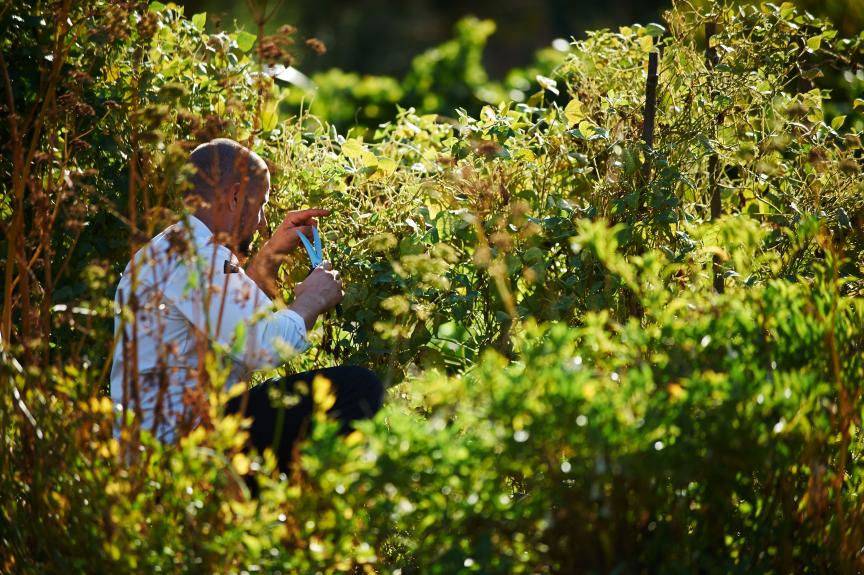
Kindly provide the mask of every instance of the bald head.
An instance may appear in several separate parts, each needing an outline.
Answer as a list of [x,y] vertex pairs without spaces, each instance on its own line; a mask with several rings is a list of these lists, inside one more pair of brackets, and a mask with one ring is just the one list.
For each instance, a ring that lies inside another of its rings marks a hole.
[[[268,168],[263,159],[254,152],[232,140],[219,138],[197,147],[190,155],[189,162],[194,169],[188,180],[191,185],[185,192],[187,205],[194,210],[194,215],[207,225],[212,232],[223,236],[223,242],[241,253],[248,253],[255,232],[265,230],[267,225],[264,209],[269,197],[270,180]],[[196,202],[193,198],[199,198],[204,202]]]
[[190,187],[185,192],[185,196],[198,196],[208,202],[217,202],[223,199],[220,195],[237,183],[244,187],[260,182],[267,172],[267,165],[259,155],[238,143],[227,138],[218,138],[196,147],[190,155],[189,162],[194,168],[193,173],[189,178]]

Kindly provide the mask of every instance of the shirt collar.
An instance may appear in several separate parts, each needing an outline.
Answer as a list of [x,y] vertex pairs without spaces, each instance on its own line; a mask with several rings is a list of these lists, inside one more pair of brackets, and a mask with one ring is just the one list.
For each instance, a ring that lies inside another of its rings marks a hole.
[[[198,218],[191,214],[188,214],[188,226],[191,231],[193,238],[199,249],[204,249],[206,246],[214,245],[214,234],[206,224]],[[218,244],[219,248],[224,249],[229,255],[229,262],[236,264],[239,262],[239,258],[232,251],[222,244]]]
[[190,213],[188,216],[188,224],[191,231],[196,240],[202,241],[206,244],[213,237],[213,233],[205,223]]

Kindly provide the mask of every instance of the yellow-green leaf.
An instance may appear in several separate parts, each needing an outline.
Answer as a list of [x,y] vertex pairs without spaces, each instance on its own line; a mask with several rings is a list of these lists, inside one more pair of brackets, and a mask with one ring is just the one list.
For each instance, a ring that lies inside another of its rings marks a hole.
[[536,160],[536,155],[531,149],[527,148],[522,148],[516,152],[514,156],[518,159],[527,161],[531,162]]
[[643,52],[649,52],[653,49],[654,45],[654,41],[652,36],[645,35],[638,38],[638,42],[640,47]]
[[278,111],[279,101],[280,100],[273,99],[266,101],[262,107],[261,124],[262,129],[266,132],[272,131],[278,125],[279,115]]
[[197,29],[202,30],[204,29],[206,21],[206,16],[207,16],[206,12],[204,12],[193,15],[191,19],[193,24]]
[[822,36],[821,34],[812,37],[807,40],[806,43],[807,46],[810,51],[817,51],[821,46]]
[[836,130],[840,129],[844,123],[846,119],[846,115],[842,115],[835,117],[831,122],[831,127]]
[[383,175],[390,175],[396,170],[397,166],[396,161],[391,158],[387,157],[382,157],[377,159],[378,172],[379,172]]
[[251,463],[249,458],[245,454],[239,453],[233,457],[232,462],[235,469],[239,474],[243,475],[248,474],[250,469]]
[[578,99],[574,98],[565,106],[564,113],[568,123],[568,128],[576,125],[583,120],[587,116],[584,112],[582,103]]
[[246,52],[252,49],[257,38],[257,36],[246,31],[240,30],[234,34],[238,47],[241,51]]
[[373,166],[378,165],[378,160],[374,154],[367,149],[359,138],[353,138],[345,141],[342,147],[342,154],[347,158],[354,161],[355,165],[362,167]]
[[360,157],[365,150],[361,141],[353,138],[345,141],[342,146],[341,149],[343,155],[350,159],[356,159]]
[[594,128],[592,124],[585,120],[584,120],[579,123],[578,128],[581,133],[587,138],[594,134]]

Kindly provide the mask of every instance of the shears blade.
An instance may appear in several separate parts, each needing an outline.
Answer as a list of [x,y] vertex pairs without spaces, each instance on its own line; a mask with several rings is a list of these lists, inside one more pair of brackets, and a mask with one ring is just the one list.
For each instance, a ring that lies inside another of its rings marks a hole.
[[313,239],[316,252],[319,257],[319,263],[323,261],[324,257],[323,256],[323,251],[322,242],[318,231],[317,226],[312,228],[313,234]]
[[321,241],[316,227],[313,227],[313,241],[315,245],[313,245],[300,230],[296,231],[302,242],[306,250],[309,257],[311,266],[313,269],[318,267],[323,262],[323,250],[321,246]]
[[[312,244],[300,230],[296,230],[308,254],[312,271],[319,266],[320,266],[324,259],[321,239],[316,226],[312,228],[313,236],[313,240]],[[342,313],[342,305],[337,303],[335,307],[337,315],[341,317]]]

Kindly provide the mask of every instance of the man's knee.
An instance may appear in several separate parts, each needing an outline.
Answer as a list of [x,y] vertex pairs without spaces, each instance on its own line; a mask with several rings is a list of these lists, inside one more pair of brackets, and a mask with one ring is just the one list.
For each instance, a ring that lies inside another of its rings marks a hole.
[[337,383],[337,404],[340,404],[345,413],[350,419],[365,418],[371,418],[382,406],[384,394],[384,387],[382,381],[374,372],[359,366],[341,366],[322,371],[322,375],[329,376]]
[[382,406],[384,394],[384,387],[380,378],[372,371],[359,366],[344,366],[344,369],[349,370],[350,374],[347,379],[352,382],[352,385],[360,400],[365,404],[364,407],[369,410],[368,417],[374,415]]

